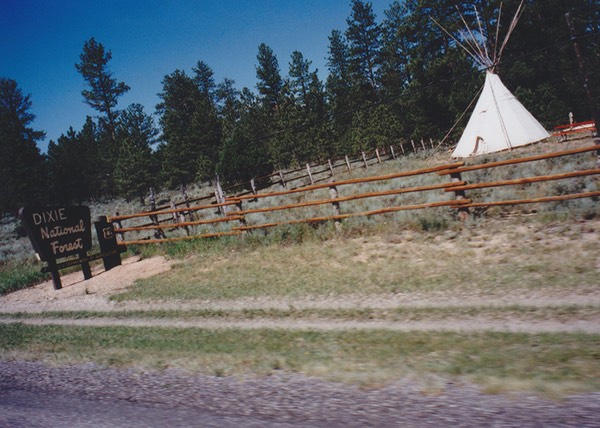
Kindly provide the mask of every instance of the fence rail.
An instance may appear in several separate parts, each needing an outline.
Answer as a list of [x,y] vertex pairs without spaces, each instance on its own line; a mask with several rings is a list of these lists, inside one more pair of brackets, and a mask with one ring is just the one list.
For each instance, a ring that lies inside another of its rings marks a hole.
[[451,189],[445,189],[445,191],[461,191],[495,187],[526,184],[570,178],[579,177],[590,175],[595,175],[600,174],[600,169],[591,169],[593,170],[588,170],[557,174],[542,176],[531,177],[516,179],[491,182],[477,183],[460,185]]
[[527,199],[523,199],[499,201],[484,202],[474,203],[472,202],[464,206],[465,208],[476,207],[502,206],[509,205],[514,205],[536,203],[554,202],[575,199],[596,197],[600,196],[600,191],[595,191],[593,192],[588,192],[555,196]]
[[[552,202],[583,198],[595,198],[600,196],[600,191],[591,191],[498,201],[476,200],[481,194],[466,195],[471,191],[586,177],[600,174],[600,166],[579,171],[474,183],[463,180],[462,175],[469,172],[586,153],[600,150],[599,145],[486,163],[467,165],[462,161],[389,174],[333,181],[333,164],[312,173],[309,164],[304,178],[310,177],[311,185],[267,193],[245,192],[225,198],[221,202],[194,206],[189,199],[185,207],[177,208],[174,203],[171,209],[158,209],[147,212],[112,216],[109,221],[118,222],[150,217],[151,223],[115,227],[115,233],[120,234],[153,231],[155,237],[133,238],[121,241],[120,245],[162,243],[193,239],[237,235],[251,231],[279,226],[307,223],[311,224],[332,221],[338,223],[346,219],[386,214],[403,211],[446,207],[457,210],[459,218],[468,215],[470,208]],[[186,236],[165,237],[164,230],[185,230]],[[368,183],[372,186],[384,185],[388,188],[360,192],[360,186]],[[299,211],[312,208],[318,210],[331,205],[331,214],[320,214],[314,211],[308,213]],[[370,209],[364,210],[354,205],[365,199],[372,200]],[[284,211],[287,218],[271,220],[263,218]],[[293,204],[280,199],[294,195],[302,198]],[[204,230],[199,233],[192,233],[189,228],[214,227],[213,231]],[[438,200],[414,200],[419,197],[424,198],[425,191]],[[339,187],[350,189],[353,193],[339,196]],[[313,175],[329,173],[329,177],[315,179]],[[274,201],[270,206],[263,202],[272,197]],[[323,197],[321,192],[329,189],[329,197]],[[445,175],[451,175],[451,181],[442,180]],[[377,151],[376,158],[381,162],[381,154]],[[416,184],[404,180],[421,180]],[[454,197],[449,199],[448,192],[453,192]],[[264,205],[255,207],[248,204],[255,204]],[[366,167],[368,161],[363,157]],[[270,177],[280,176],[273,173]],[[192,214],[198,217],[193,219]]]
[[595,145],[586,147],[549,153],[540,155],[518,158],[516,158],[500,161],[464,166],[458,168],[450,169],[439,172],[439,175],[448,175],[454,173],[459,173],[484,169],[493,168],[501,166],[512,165],[560,157],[573,155],[593,151],[600,151],[600,145]]
[[343,214],[319,217],[300,219],[278,222],[267,223],[250,226],[246,226],[234,227],[233,230],[245,231],[272,227],[284,225],[289,225],[305,223],[314,223],[332,221],[337,221],[354,217],[361,217],[385,214],[394,212],[429,208],[440,207],[455,207],[468,204],[472,201],[464,199],[465,200],[457,200],[443,201],[411,205],[391,207],[368,211]]

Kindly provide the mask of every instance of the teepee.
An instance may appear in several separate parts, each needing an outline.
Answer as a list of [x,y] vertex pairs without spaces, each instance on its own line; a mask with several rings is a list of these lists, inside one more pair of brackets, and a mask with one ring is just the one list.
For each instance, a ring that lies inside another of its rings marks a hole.
[[[485,83],[472,114],[462,135],[451,157],[466,157],[506,150],[540,141],[551,136],[544,128],[504,85],[499,77],[494,71],[499,61],[507,42],[523,11],[523,2],[521,2],[500,48],[497,52],[492,52],[491,58],[485,43],[479,17],[476,12],[480,38],[475,35],[461,15],[466,30],[463,34],[463,44],[439,25],[445,33],[454,39],[479,65],[486,69]],[[500,17],[499,11],[496,39],[498,35]]]

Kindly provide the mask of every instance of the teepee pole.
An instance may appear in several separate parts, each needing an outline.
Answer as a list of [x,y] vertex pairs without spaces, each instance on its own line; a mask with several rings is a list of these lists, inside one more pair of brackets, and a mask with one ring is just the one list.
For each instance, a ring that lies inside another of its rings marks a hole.
[[[497,111],[499,120],[503,134],[508,146],[509,150],[513,148],[503,116],[498,104],[496,95],[493,86],[490,81],[490,88],[496,111]],[[486,75],[486,81],[490,77]]]
[[430,19],[447,35],[453,40],[470,56],[478,63],[481,63],[481,59],[475,54],[478,52],[473,52],[468,48],[462,44],[459,40],[450,33],[440,24],[434,18],[430,16]]
[[493,52],[494,56],[493,59],[493,63],[496,64],[498,63],[498,49],[497,42],[498,44],[500,26],[502,11],[502,1],[499,6],[497,21],[496,26],[496,31],[494,41]]
[[510,25],[501,47],[498,52],[497,58],[498,62],[499,62],[506,45],[514,30],[523,12],[524,8],[524,0],[522,0],[519,5]]
[[484,65],[489,65],[489,58],[486,56],[479,43],[477,43],[477,39],[471,30],[464,17],[456,5],[457,10],[459,11],[459,15],[469,35],[468,41],[470,46],[473,46],[474,50],[480,58],[478,62]]
[[483,47],[485,52],[485,57],[489,60],[491,60],[490,57],[487,47],[487,43],[484,41],[488,39],[487,34],[484,34],[481,23],[480,19],[479,14],[475,6],[474,5],[474,9],[477,22],[480,34],[484,37]]

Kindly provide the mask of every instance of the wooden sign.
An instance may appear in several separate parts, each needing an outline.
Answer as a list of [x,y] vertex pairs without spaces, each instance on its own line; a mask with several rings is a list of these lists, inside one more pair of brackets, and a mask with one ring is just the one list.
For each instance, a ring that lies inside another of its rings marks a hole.
[[88,206],[67,206],[61,207],[55,206],[53,207],[25,207],[20,209],[19,216],[25,227],[31,242],[40,259],[48,263],[47,271],[52,273],[55,289],[60,289],[61,285],[56,260],[75,255],[79,255],[85,279],[91,278],[91,271],[88,263],[85,259],[92,246],[90,211]]
[[26,207],[19,210],[19,217],[24,224],[34,248],[42,261],[55,260],[91,250],[92,245],[90,211],[87,206],[68,206],[66,207],[42,207],[36,208]]

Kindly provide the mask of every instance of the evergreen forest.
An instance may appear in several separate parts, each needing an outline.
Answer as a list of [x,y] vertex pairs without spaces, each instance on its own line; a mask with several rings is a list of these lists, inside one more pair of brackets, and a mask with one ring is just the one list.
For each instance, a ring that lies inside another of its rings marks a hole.
[[[487,41],[489,51],[496,51],[520,1],[504,0],[499,14],[500,1],[408,0],[391,2],[382,16],[375,16],[369,1],[350,0],[346,27],[323,32],[328,39],[327,74],[325,81],[302,53],[295,50],[289,58],[279,58],[266,42],[256,47],[256,87],[239,89],[231,78],[216,82],[210,65],[200,59],[188,69],[175,69],[161,80],[160,101],[153,111],[146,111],[141,104],[121,105],[118,100],[135,82],[122,82],[111,70],[111,48],[92,38],[85,42],[75,69],[85,85],[81,99],[97,113],[88,117],[82,129],[68,129],[42,153],[36,144],[45,137],[44,131],[33,129],[32,96],[24,93],[15,80],[0,76],[0,200],[0,213],[16,212],[23,205],[80,203],[117,197],[143,198],[150,188],[175,188],[220,177],[220,181],[232,183],[266,175],[273,171],[372,150],[412,139],[433,138],[450,147],[459,137],[468,117],[468,109],[484,82],[484,70],[458,46],[466,24]],[[595,0],[526,0],[523,14],[495,69],[505,84],[547,129],[567,122],[569,111],[582,120],[591,120],[593,108],[588,99],[573,42],[577,43],[587,74],[587,86],[600,100],[600,3]],[[568,11],[577,37],[573,37],[565,18]],[[453,40],[434,20],[457,39]]]

